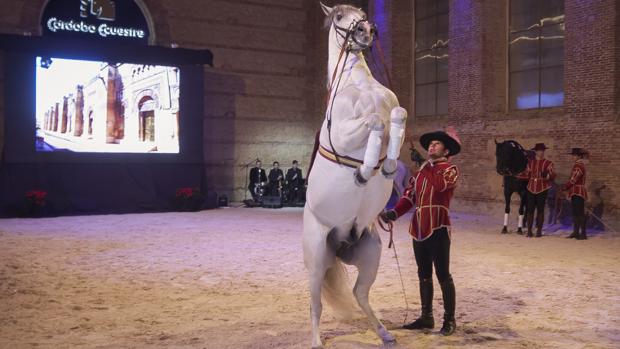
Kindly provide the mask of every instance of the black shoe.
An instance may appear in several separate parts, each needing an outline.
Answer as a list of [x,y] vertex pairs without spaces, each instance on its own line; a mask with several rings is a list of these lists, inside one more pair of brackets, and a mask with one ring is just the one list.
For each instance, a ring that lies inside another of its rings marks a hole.
[[448,336],[453,334],[454,333],[456,328],[456,324],[455,319],[444,319],[443,325],[440,331],[440,334],[444,336]]
[[532,231],[530,230],[529,230],[526,236],[526,237],[530,238],[533,237]]
[[587,235],[585,234],[579,234],[576,238],[576,240],[587,240]]
[[421,304],[422,315],[418,319],[411,323],[404,325],[403,328],[411,330],[416,329],[430,329],[434,328],[434,321],[432,307],[433,296],[434,292],[433,287],[433,283],[432,279],[421,279],[419,283],[419,288]]
[[410,323],[403,326],[402,328],[410,330],[423,329],[430,329],[434,328],[434,318],[431,316],[422,316]]
[[542,237],[542,233],[541,229],[538,229],[536,234],[535,237],[540,238],[538,237]]
[[517,230],[517,234],[521,235],[525,234],[524,233],[521,227],[520,226]]
[[571,239],[574,238],[578,238],[579,234],[575,232],[571,233],[569,236],[565,237]]
[[501,234],[508,234],[508,230],[506,226],[504,226],[501,232]]

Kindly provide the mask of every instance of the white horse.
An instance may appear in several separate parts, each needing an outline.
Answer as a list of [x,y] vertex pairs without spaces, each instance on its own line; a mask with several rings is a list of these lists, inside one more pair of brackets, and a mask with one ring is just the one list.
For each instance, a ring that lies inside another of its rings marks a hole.
[[[369,304],[369,291],[376,278],[381,254],[381,240],[375,225],[375,219],[384,207],[389,197],[402,143],[407,113],[398,103],[396,96],[373,78],[361,51],[372,45],[375,27],[367,22],[365,13],[360,9],[345,5],[339,5],[331,8],[321,4],[326,16],[326,24],[329,28],[329,46],[328,77],[330,96],[325,120],[320,133],[320,146],[308,180],[307,198],[303,221],[304,225],[303,244],[305,265],[309,273],[311,300],[312,348],[322,347],[319,325],[322,308],[321,295],[341,317],[351,316],[360,307],[368,318],[372,327],[384,343],[394,343],[395,339],[375,315]],[[352,292],[348,286],[348,279],[342,262],[358,267],[358,277]]]

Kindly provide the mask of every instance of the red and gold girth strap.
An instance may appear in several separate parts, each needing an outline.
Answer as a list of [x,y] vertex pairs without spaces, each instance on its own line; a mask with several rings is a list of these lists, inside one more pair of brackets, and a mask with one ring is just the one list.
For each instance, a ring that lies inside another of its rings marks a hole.
[[[356,168],[363,164],[363,161],[350,157],[342,155],[335,156],[336,154],[320,145],[318,151],[323,157],[332,162],[341,164],[352,168]],[[378,170],[383,162],[386,158],[385,156],[379,160],[377,166],[373,169]]]

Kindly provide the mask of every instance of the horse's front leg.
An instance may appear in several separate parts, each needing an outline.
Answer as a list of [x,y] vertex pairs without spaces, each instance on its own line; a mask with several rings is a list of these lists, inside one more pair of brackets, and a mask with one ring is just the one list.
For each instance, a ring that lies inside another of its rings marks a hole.
[[397,160],[400,154],[400,150],[404,139],[405,128],[407,113],[405,109],[401,107],[395,107],[391,112],[391,123],[389,136],[389,140],[386,159],[382,166],[381,172],[386,178],[393,179],[397,169]]
[[370,132],[367,142],[366,148],[362,165],[359,166],[355,172],[355,179],[357,185],[365,185],[372,175],[375,168],[378,164],[380,158],[382,146],[382,138],[385,128],[384,122],[379,114],[372,114],[367,117],[366,122]]

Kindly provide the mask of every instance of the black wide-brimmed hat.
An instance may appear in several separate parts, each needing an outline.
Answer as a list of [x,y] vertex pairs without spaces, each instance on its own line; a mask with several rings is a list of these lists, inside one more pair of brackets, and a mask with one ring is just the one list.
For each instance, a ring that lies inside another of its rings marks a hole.
[[460,142],[455,134],[451,135],[446,132],[442,131],[435,131],[424,134],[420,137],[420,143],[425,150],[428,150],[430,143],[435,140],[443,143],[445,147],[449,150],[449,156],[455,156],[460,152],[461,148]]
[[536,151],[540,150],[544,150],[548,149],[544,143],[537,143],[532,150]]
[[582,148],[572,148],[571,153],[568,154],[571,155],[584,155],[588,154],[588,151]]

